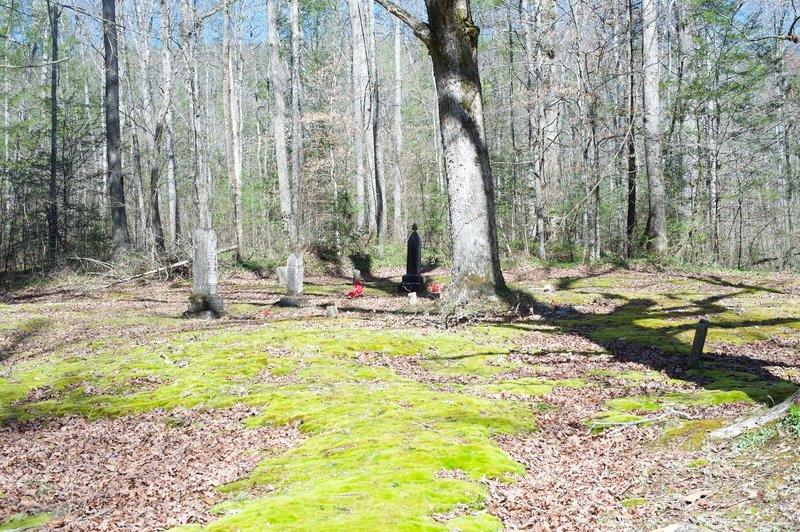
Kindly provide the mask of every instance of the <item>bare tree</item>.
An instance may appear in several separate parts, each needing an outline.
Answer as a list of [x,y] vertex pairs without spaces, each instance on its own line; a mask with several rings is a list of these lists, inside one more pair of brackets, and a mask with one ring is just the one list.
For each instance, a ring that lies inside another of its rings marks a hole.
[[405,232],[403,226],[403,181],[401,165],[403,152],[403,134],[402,111],[403,99],[402,78],[401,44],[402,36],[401,21],[395,17],[394,23],[394,129],[395,163],[393,189],[393,236],[402,239]]
[[276,0],[267,0],[267,16],[268,32],[270,85],[272,93],[272,100],[271,113],[278,183],[281,217],[284,235],[289,241],[294,241],[296,237],[297,225],[292,210],[292,195],[287,154],[286,137],[286,104],[285,95],[287,76],[285,65],[280,57],[279,48],[279,37],[277,23],[277,9]]
[[50,263],[55,262],[58,248],[58,222],[57,199],[58,189],[57,185],[58,129],[58,102],[57,95],[58,81],[59,47],[58,32],[61,7],[51,0],[47,0],[51,36],[50,101],[51,124],[50,139],[50,172],[47,216],[48,224],[47,257]]
[[112,246],[115,253],[125,250],[129,245],[129,239],[124,189],[124,181],[122,169],[122,153],[119,108],[118,46],[117,37],[116,8],[116,0],[103,0],[103,23],[105,67],[105,93],[104,104],[106,131],[106,152],[111,205],[112,227]]
[[301,237],[301,225],[302,221],[301,208],[301,174],[304,159],[303,152],[303,137],[301,117],[301,81],[300,77],[301,51],[300,46],[303,38],[300,27],[300,19],[299,0],[290,0],[291,36],[291,62],[292,66],[291,75],[292,92],[291,96],[292,158],[291,191],[293,221],[295,226],[294,230],[295,246]]
[[627,201],[625,255],[628,259],[632,256],[636,221],[636,189],[637,179],[636,148],[634,132],[635,116],[635,77],[634,34],[633,29],[634,23],[633,0],[627,0],[627,12],[628,18],[627,22],[628,74],[627,101],[628,128],[626,132],[627,176],[627,191],[626,195]]
[[225,130],[228,173],[233,204],[236,242],[236,257],[238,261],[242,261],[244,256],[244,233],[241,192],[242,184],[242,156],[241,133],[239,118],[240,114],[240,100],[238,96],[240,92],[238,84],[239,77],[235,72],[238,67],[238,59],[234,65],[234,53],[231,41],[232,26],[230,14],[230,6],[234,0],[225,0],[223,26],[223,62],[224,78],[223,105],[225,117]]
[[649,211],[647,227],[648,242],[647,247],[649,252],[659,255],[667,252],[666,213],[666,194],[664,182],[661,141],[661,124],[660,117],[661,109],[659,89],[661,64],[660,59],[658,29],[658,0],[644,0],[642,13],[643,29],[643,104],[645,157],[648,179],[648,197]]

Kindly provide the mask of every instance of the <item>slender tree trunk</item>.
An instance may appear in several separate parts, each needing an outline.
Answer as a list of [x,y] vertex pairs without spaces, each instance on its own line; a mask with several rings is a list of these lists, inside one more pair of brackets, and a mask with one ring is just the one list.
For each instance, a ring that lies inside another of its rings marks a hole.
[[242,211],[241,184],[241,175],[242,167],[239,119],[239,103],[236,77],[234,71],[235,67],[231,42],[231,29],[230,10],[231,0],[225,0],[223,30],[223,49],[224,71],[225,80],[223,94],[223,103],[225,118],[226,142],[228,157],[228,169],[234,212],[234,219],[236,242],[236,261],[242,261],[244,256],[244,235]]
[[512,21],[512,7],[508,6],[506,10],[507,24],[508,50],[508,96],[509,104],[508,108],[512,159],[511,163],[510,190],[511,215],[510,226],[511,240],[516,242],[517,218],[517,178],[518,152],[516,130],[516,118],[514,108],[515,104],[514,99],[514,92],[515,88],[514,79],[515,75],[514,54],[514,35]]
[[47,258],[49,263],[55,263],[58,248],[57,173],[58,141],[57,133],[58,129],[58,102],[57,98],[59,49],[58,34],[60,7],[51,0],[47,0],[48,12],[50,20],[51,38],[50,110],[51,114],[50,149],[50,173],[47,216],[48,226]]
[[637,186],[636,146],[635,141],[635,77],[634,34],[633,29],[634,23],[633,0],[628,0],[627,6],[628,20],[627,34],[628,40],[628,83],[627,100],[628,128],[626,136],[627,164],[627,206],[626,229],[626,241],[625,254],[626,258],[631,258],[633,254],[634,240],[636,222]]
[[119,111],[119,84],[118,51],[115,0],[103,0],[103,21],[105,65],[105,93],[106,153],[112,222],[112,246],[115,254],[125,250],[129,247],[129,239],[122,167],[122,156],[121,135]]
[[180,0],[181,17],[180,28],[186,71],[185,85],[188,96],[188,124],[191,152],[191,167],[198,213],[198,223],[200,228],[212,228],[212,197],[211,182],[205,167],[199,127],[201,112],[199,97],[199,76],[196,57],[196,49],[197,35],[200,30],[202,22],[198,20],[195,4],[192,0]]
[[643,23],[643,103],[645,158],[648,177],[648,195],[649,211],[647,229],[648,242],[647,246],[648,252],[659,255],[667,252],[666,205],[666,194],[664,180],[661,144],[660,99],[659,91],[660,77],[660,61],[658,27],[658,0],[644,0],[642,13]]
[[386,197],[384,179],[382,148],[380,133],[380,118],[379,109],[380,105],[376,42],[375,37],[375,17],[372,2],[365,0],[364,7],[364,14],[367,18],[368,46],[371,110],[370,125],[372,152],[375,199],[375,222],[379,247],[384,244],[387,226],[386,213]]
[[169,241],[171,250],[176,250],[181,230],[179,217],[180,215],[179,208],[177,178],[177,169],[174,145],[174,137],[172,111],[172,105],[170,101],[165,123],[166,135],[167,159],[167,176],[169,219]]
[[[14,190],[11,181],[11,175],[9,167],[10,159],[10,146],[9,125],[10,121],[9,108],[9,75],[7,71],[3,76],[3,156],[2,183],[0,183],[1,204],[0,215],[3,221],[0,237],[0,252],[4,251],[2,244],[5,244],[5,271],[7,271],[10,257],[11,243],[13,238],[12,229],[14,216],[13,201]],[[4,39],[3,54],[3,63],[7,65],[9,54],[9,39]],[[7,17],[6,35],[11,35],[13,30],[12,17]],[[15,9],[15,2],[12,0],[10,5],[11,9]]]
[[367,59],[364,39],[365,31],[361,14],[361,0],[348,0],[352,42],[352,64],[351,62],[354,141],[356,202],[357,214],[357,229],[360,233],[366,230],[366,206],[364,160],[364,93],[367,82],[365,71]]
[[288,77],[284,62],[280,59],[279,48],[279,37],[277,23],[277,9],[276,0],[267,0],[267,13],[270,73],[270,84],[272,91],[273,103],[271,110],[273,133],[278,179],[278,185],[282,225],[285,239],[290,242],[295,242],[297,225],[292,212],[292,196],[287,153],[286,136],[286,102],[285,97],[286,83]]
[[455,301],[494,294],[505,285],[500,267],[495,221],[494,190],[484,126],[482,91],[478,66],[477,48],[479,29],[473,24],[469,0],[429,0],[425,3],[429,23],[421,22],[388,0],[375,0],[411,27],[415,34],[426,44],[432,60],[438,99],[438,106],[447,181],[452,249],[452,283],[448,291],[448,297]]
[[394,24],[394,125],[395,163],[393,197],[393,235],[396,240],[404,238],[403,215],[403,183],[401,165],[402,165],[403,145],[402,106],[403,102],[402,81],[401,42],[401,22],[395,18]]
[[291,96],[292,160],[291,184],[293,221],[295,225],[294,232],[296,240],[293,244],[298,245],[302,237],[301,233],[302,223],[301,200],[301,173],[304,159],[303,150],[303,142],[301,118],[301,81],[300,76],[301,54],[301,43],[303,38],[300,28],[300,21],[299,0],[290,0],[291,32],[291,53],[292,65],[291,76],[292,92]]

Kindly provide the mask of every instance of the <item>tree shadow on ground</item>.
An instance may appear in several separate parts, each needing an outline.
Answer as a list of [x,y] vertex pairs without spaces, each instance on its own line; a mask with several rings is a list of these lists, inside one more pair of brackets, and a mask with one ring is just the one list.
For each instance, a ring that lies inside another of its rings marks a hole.
[[[730,354],[725,347],[710,351],[707,346],[701,369],[689,369],[688,356],[691,349],[692,336],[685,333],[695,330],[698,319],[705,318],[711,321],[709,338],[713,338],[714,330],[736,331],[736,329],[786,325],[795,327],[800,325],[800,317],[780,317],[761,319],[728,319],[715,321],[715,316],[731,310],[722,303],[736,296],[761,292],[782,293],[774,289],[730,283],[718,278],[697,278],[703,282],[740,289],[734,292],[711,295],[688,304],[675,307],[660,307],[656,300],[648,298],[630,298],[617,294],[598,292],[601,297],[614,302],[615,306],[609,313],[582,311],[571,306],[545,303],[537,300],[534,295],[523,290],[509,291],[503,294],[503,300],[522,316],[535,314],[542,318],[533,323],[555,328],[555,332],[580,336],[601,346],[617,361],[638,363],[666,374],[671,378],[692,382],[708,390],[737,391],[745,393],[752,400],[772,405],[788,397],[797,389],[797,385],[776,375],[770,368],[781,367],[793,368],[795,364],[771,357],[762,358],[745,354]],[[531,329],[510,320],[497,325],[527,331]],[[562,286],[571,286],[581,278],[570,278]]]

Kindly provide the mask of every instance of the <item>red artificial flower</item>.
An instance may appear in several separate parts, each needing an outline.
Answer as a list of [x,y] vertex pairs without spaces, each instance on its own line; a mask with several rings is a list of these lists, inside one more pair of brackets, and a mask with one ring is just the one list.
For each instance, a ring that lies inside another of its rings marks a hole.
[[440,288],[438,284],[435,283],[431,285],[430,289],[431,293],[436,294],[440,293]]
[[349,291],[347,295],[348,298],[356,298],[362,296],[364,291],[364,286],[362,282],[358,280],[354,282],[354,289]]
[[268,309],[264,309],[262,313],[263,317],[266,318],[271,316],[271,311]]

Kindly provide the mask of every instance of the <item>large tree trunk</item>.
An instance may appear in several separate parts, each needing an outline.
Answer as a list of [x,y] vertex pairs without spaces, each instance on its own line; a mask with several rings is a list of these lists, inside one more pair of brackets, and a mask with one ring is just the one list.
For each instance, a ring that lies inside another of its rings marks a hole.
[[267,15],[268,31],[270,78],[273,100],[271,108],[274,143],[278,178],[278,186],[282,226],[285,238],[292,243],[296,238],[297,224],[294,220],[292,209],[292,196],[287,153],[286,136],[286,102],[285,97],[286,83],[288,78],[284,62],[280,59],[279,48],[279,37],[277,23],[277,9],[276,0],[267,0]]
[[648,194],[649,212],[647,228],[648,243],[647,248],[649,252],[658,255],[664,254],[667,250],[666,209],[666,194],[664,180],[661,143],[660,102],[659,88],[660,80],[660,60],[658,30],[658,0],[645,0],[643,4],[643,105],[645,157],[648,179]]
[[428,48],[432,61],[438,100],[438,107],[447,181],[452,247],[452,281],[448,297],[455,301],[495,294],[505,286],[500,266],[495,223],[494,191],[484,125],[482,91],[478,66],[477,49],[479,29],[473,24],[469,0],[426,0],[428,23],[421,22],[388,0],[375,0],[409,25]]
[[300,75],[301,53],[300,45],[303,38],[300,27],[300,21],[299,0],[291,0],[290,4],[291,26],[291,51],[292,67],[291,76],[292,92],[291,96],[292,158],[291,191],[293,221],[295,225],[294,232],[295,240],[294,245],[298,246],[301,238],[302,217],[301,208],[301,173],[303,165],[303,142],[301,116],[301,82]]
[[129,247],[129,240],[122,168],[122,153],[119,108],[119,88],[118,49],[116,19],[115,0],[103,0],[103,21],[105,65],[105,99],[106,151],[112,222],[112,246],[115,254]]

